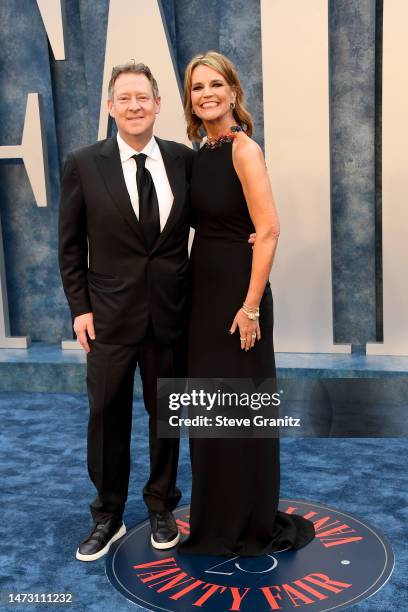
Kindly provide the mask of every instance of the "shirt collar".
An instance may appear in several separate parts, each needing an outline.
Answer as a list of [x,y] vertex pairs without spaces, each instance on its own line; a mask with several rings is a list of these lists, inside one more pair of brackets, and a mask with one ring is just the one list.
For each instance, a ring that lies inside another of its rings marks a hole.
[[138,152],[125,142],[118,132],[117,135],[117,140],[119,148],[120,158],[122,163],[133,157],[133,155],[140,153],[144,153],[146,156],[156,160],[160,159],[160,151],[157,142],[153,135],[151,139],[143,149],[142,151]]

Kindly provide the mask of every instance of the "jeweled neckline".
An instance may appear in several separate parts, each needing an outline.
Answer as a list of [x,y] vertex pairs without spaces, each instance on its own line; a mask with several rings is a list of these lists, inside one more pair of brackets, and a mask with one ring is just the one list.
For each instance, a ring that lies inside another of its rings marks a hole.
[[203,146],[208,149],[212,150],[218,148],[223,144],[232,142],[236,136],[237,132],[243,131],[242,127],[238,125],[234,125],[229,128],[229,131],[225,134],[223,134],[216,138],[207,138],[207,140]]

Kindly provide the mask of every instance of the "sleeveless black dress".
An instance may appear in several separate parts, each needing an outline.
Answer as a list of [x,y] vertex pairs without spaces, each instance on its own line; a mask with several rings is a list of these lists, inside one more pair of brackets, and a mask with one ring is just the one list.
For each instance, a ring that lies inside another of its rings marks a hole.
[[[232,142],[226,142],[213,150],[204,146],[199,152],[194,165],[191,184],[191,206],[196,230],[191,255],[191,316],[189,324],[188,355],[188,373],[190,378],[228,377],[233,378],[275,378],[275,364],[273,344],[273,299],[268,282],[260,306],[261,339],[247,352],[240,349],[239,328],[232,336],[228,333],[236,313],[245,299],[251,274],[252,249],[248,242],[249,234],[254,231],[241,185],[232,162]],[[315,535],[313,523],[300,516],[278,511],[280,470],[279,461],[279,438],[218,439],[190,438],[190,450],[192,470],[192,488],[189,537],[179,545],[179,552],[219,555],[261,555],[290,546],[297,549],[307,544]]]

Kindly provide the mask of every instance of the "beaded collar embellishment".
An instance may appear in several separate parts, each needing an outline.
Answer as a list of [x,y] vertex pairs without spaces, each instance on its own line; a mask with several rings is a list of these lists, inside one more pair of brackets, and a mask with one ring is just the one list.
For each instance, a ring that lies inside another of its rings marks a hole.
[[203,146],[208,149],[212,150],[221,146],[222,144],[232,142],[236,136],[238,132],[244,131],[242,127],[238,125],[234,125],[229,128],[229,132],[220,136],[216,138],[208,138]]

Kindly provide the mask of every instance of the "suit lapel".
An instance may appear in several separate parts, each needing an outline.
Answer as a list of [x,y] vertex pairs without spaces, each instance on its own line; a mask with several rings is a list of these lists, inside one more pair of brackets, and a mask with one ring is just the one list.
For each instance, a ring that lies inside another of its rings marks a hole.
[[152,250],[153,253],[163,242],[170,233],[177,221],[179,215],[185,203],[185,198],[186,188],[185,183],[186,179],[185,172],[185,165],[183,159],[176,154],[175,155],[170,142],[155,137],[160,150],[169,182],[173,195],[173,204],[169,216],[165,225],[161,232],[159,237]]
[[[110,138],[103,143],[101,152],[96,157],[97,165],[108,192],[123,217],[138,236],[141,242],[145,245],[142,229],[132,206],[125,182],[116,138]],[[166,172],[173,195],[173,204],[166,223],[151,252],[155,251],[163,242],[172,230],[185,203],[186,186],[185,165],[183,159],[175,154],[170,142],[155,137],[160,149]]]
[[140,224],[134,211],[125,182],[123,172],[118,146],[116,138],[110,138],[103,143],[102,150],[96,157],[97,166],[107,189],[112,199],[122,215],[130,226],[136,233],[144,246],[144,240]]

